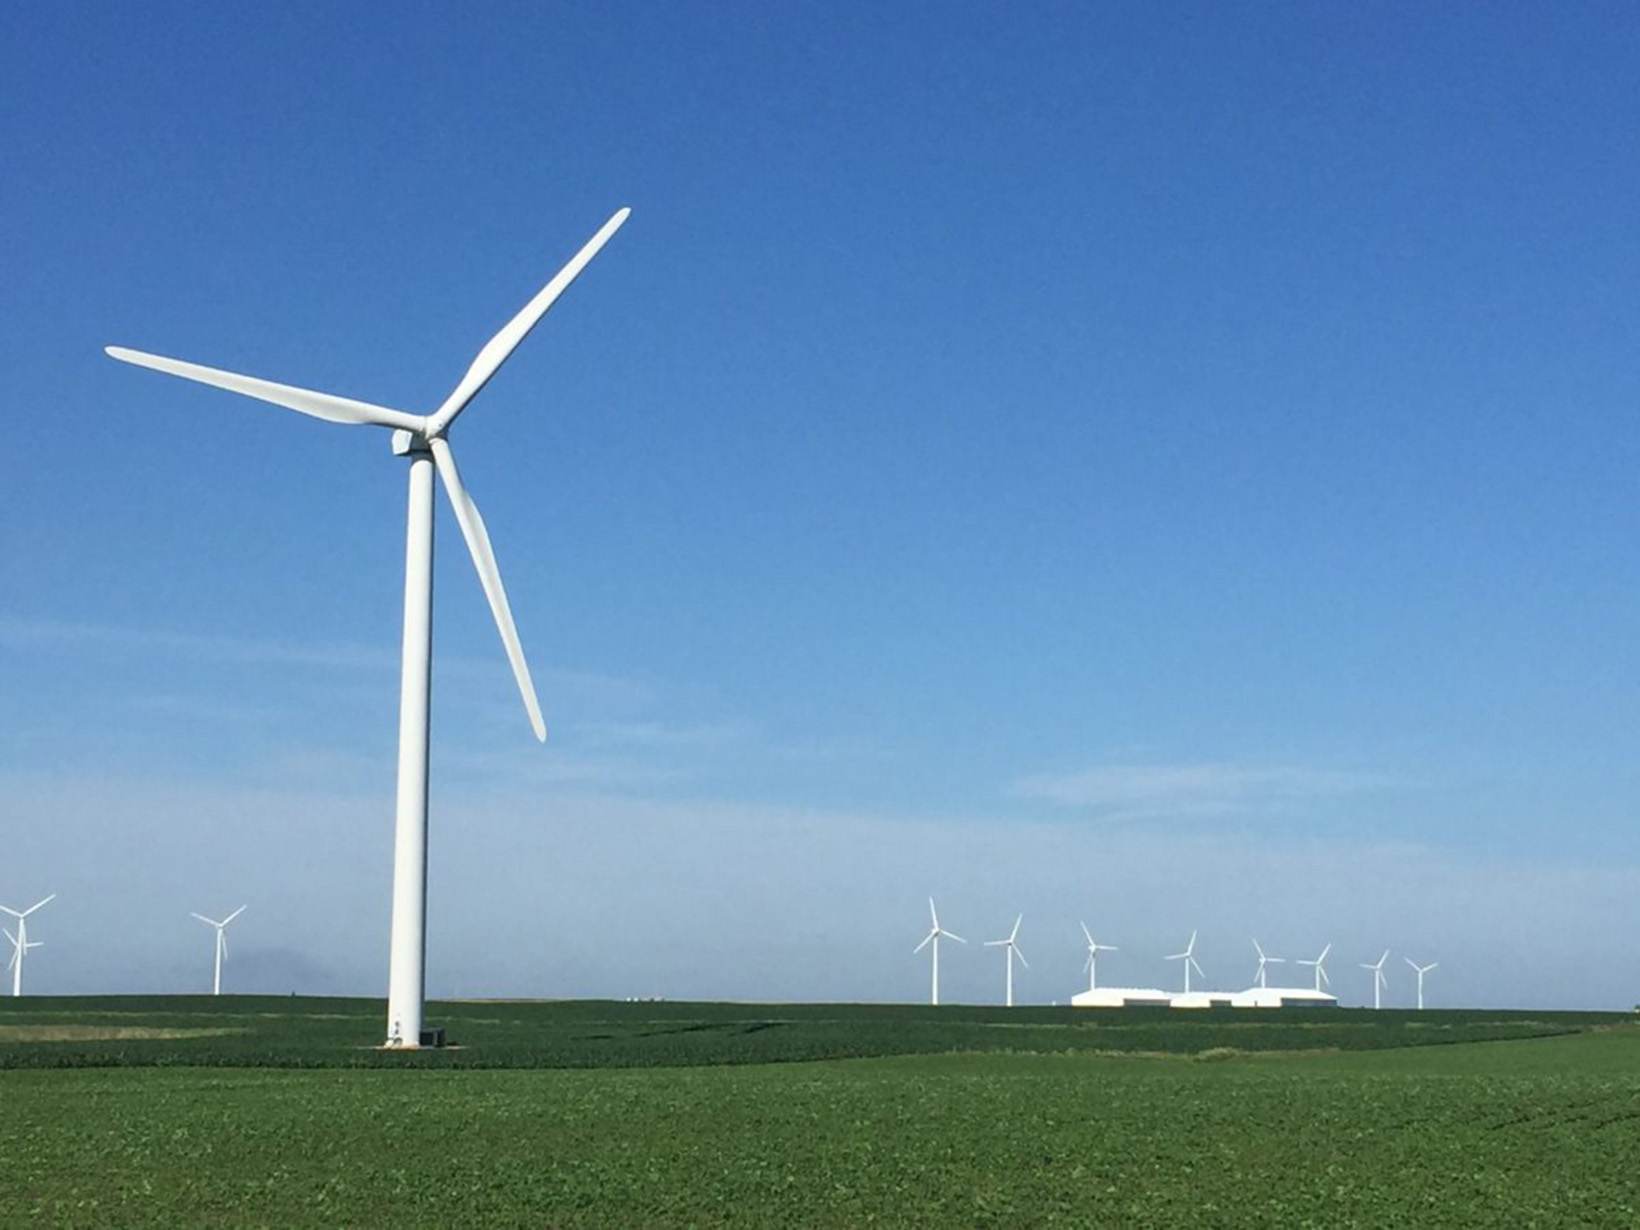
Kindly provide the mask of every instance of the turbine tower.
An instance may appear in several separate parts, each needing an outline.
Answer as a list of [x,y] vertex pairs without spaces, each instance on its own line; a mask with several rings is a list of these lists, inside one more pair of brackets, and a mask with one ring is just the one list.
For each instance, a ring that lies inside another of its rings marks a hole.
[[18,998],[21,994],[23,965],[27,950],[44,946],[42,941],[28,941],[26,918],[55,898],[54,893],[25,910],[17,911],[0,905],[0,911],[17,919],[17,930],[15,935],[8,929],[0,928],[13,945],[13,954],[8,967],[12,974],[12,996]]
[[1373,971],[1374,1001],[1374,1009],[1381,1009],[1381,991],[1388,984],[1383,969],[1390,951],[1386,949],[1376,964],[1359,963],[1361,968]]
[[1330,941],[1315,960],[1297,959],[1296,964],[1313,966],[1315,970],[1315,989],[1318,993],[1323,990],[1324,985],[1330,986],[1330,981],[1324,967],[1325,960],[1330,951],[1331,946]]
[[1252,941],[1258,957],[1258,962],[1256,974],[1257,982],[1260,988],[1266,988],[1266,968],[1267,964],[1285,963],[1285,959],[1277,957],[1270,957],[1263,951],[1255,937]]
[[960,943],[967,944],[966,940],[956,934],[943,929],[939,925],[933,900],[930,896],[929,902],[932,926],[931,930],[921,943],[913,950],[913,955],[932,943],[932,981],[931,1004],[937,1006],[939,1002],[939,941],[942,936],[953,939]]
[[1419,966],[1409,958],[1403,958],[1415,971],[1417,976],[1417,1009],[1424,1010],[1423,983],[1424,974],[1438,967],[1438,962],[1425,966]]
[[215,956],[213,982],[213,995],[220,995],[221,968],[226,955],[225,928],[248,907],[242,905],[221,921],[214,920],[196,912],[190,912],[192,916],[215,929]]
[[1169,955],[1164,959],[1171,960],[1182,960],[1184,969],[1184,993],[1190,994],[1190,974],[1192,967],[1200,974],[1206,976],[1192,954],[1198,933],[1193,929],[1187,948],[1182,953]]
[[1013,961],[1017,957],[1021,964],[1028,968],[1028,962],[1017,944],[1017,936],[1022,920],[1022,914],[1018,915],[1009,936],[1005,939],[985,942],[985,946],[1000,946],[1006,948],[1006,983],[1005,1004],[1009,1007],[1013,1007]]
[[1087,944],[1087,959],[1085,967],[1090,976],[1089,990],[1097,989],[1096,964],[1097,951],[1115,951],[1120,950],[1115,946],[1108,946],[1099,944],[1095,942],[1084,921],[1081,925]]
[[478,574],[537,740],[545,739],[544,723],[484,522],[462,481],[447,436],[455,420],[588,263],[628,218],[628,208],[619,209],[544,288],[479,351],[461,380],[432,414],[417,414],[118,347],[106,348],[112,358],[252,397],[333,422],[391,428],[393,453],[408,460],[409,480],[394,861],[386,1046],[409,1048],[420,1046],[424,1013],[433,526],[433,472],[441,479]]

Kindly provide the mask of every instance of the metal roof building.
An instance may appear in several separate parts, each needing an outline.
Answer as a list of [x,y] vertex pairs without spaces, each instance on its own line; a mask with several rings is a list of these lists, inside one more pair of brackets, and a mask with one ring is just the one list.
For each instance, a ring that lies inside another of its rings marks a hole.
[[1331,1007],[1338,1005],[1335,996],[1308,988],[1255,987],[1239,992],[1217,991],[1194,991],[1187,993],[1171,993],[1156,988],[1100,987],[1076,993],[1071,1000],[1072,1006],[1094,1008],[1121,1008],[1133,1006],[1168,1007],[1188,1010],[1220,1007],[1263,1008]]

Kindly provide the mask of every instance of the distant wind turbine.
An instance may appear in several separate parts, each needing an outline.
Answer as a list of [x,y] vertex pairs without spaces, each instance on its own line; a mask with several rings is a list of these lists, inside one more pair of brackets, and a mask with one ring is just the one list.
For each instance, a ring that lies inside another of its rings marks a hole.
[[960,943],[967,944],[966,940],[952,932],[942,929],[939,924],[933,900],[930,896],[929,901],[932,927],[930,931],[924,939],[913,951],[913,955],[931,944],[932,975],[931,1005],[939,1005],[939,942],[942,937],[953,939]]
[[190,912],[192,916],[215,929],[215,955],[213,985],[213,995],[220,995],[221,968],[227,953],[225,937],[225,927],[248,907],[243,905],[219,922],[196,912]]
[[1373,1009],[1381,1009],[1384,1004],[1383,996],[1384,988],[1389,986],[1389,979],[1384,978],[1384,961],[1390,958],[1387,948],[1378,960],[1378,964],[1369,964],[1364,961],[1360,961],[1361,969],[1371,969],[1373,973]]
[[1390,951],[1386,949],[1376,964],[1359,963],[1361,968],[1373,971],[1374,1001],[1374,1009],[1381,1009],[1381,991],[1388,984],[1383,968]]
[[1325,970],[1324,963],[1327,956],[1330,952],[1331,946],[1330,941],[1315,960],[1297,959],[1296,964],[1313,966],[1315,970],[1315,991],[1322,991],[1324,986],[1330,986],[1330,980]]
[[1115,951],[1119,950],[1117,946],[1109,946],[1096,943],[1084,921],[1081,925],[1087,944],[1087,959],[1085,967],[1090,976],[1089,990],[1097,989],[1096,961],[1098,951]]
[[460,381],[431,414],[417,414],[120,347],[105,348],[112,358],[272,403],[327,421],[383,427],[392,430],[392,452],[408,461],[409,479],[394,860],[387,1009],[387,1047],[415,1048],[420,1045],[424,1018],[429,760],[434,474],[442,481],[483,588],[536,738],[545,740],[544,723],[484,522],[458,471],[447,435],[456,419],[627,218],[630,211],[624,207],[611,216],[568,263],[478,352]]
[[8,966],[12,974],[12,995],[17,998],[21,995],[23,966],[26,953],[31,949],[43,946],[43,941],[28,941],[26,918],[55,898],[55,892],[25,910],[18,911],[0,905],[0,911],[17,919],[17,930],[15,935],[8,929],[0,928],[13,945],[13,954]]
[[1197,931],[1193,929],[1188,945],[1183,952],[1166,956],[1166,960],[1182,960],[1184,970],[1184,991],[1187,995],[1190,991],[1190,973],[1192,968],[1204,976],[1204,972],[1194,958],[1193,951],[1197,936]]
[[1009,936],[1005,939],[985,942],[985,946],[1000,946],[1006,948],[1006,989],[1005,1000],[1006,1006],[1013,1007],[1013,961],[1017,957],[1021,964],[1029,968],[1023,952],[1017,947],[1017,936],[1022,920],[1022,914],[1018,915]]
[[1425,974],[1438,967],[1438,962],[1425,966],[1419,966],[1409,958],[1403,958],[1415,971],[1417,976],[1417,1008],[1420,1010],[1424,1009],[1423,980]]
[[1266,964],[1285,963],[1285,959],[1268,956],[1262,949],[1255,937],[1252,941],[1258,956],[1258,962],[1256,974],[1257,982],[1260,988],[1266,987]]

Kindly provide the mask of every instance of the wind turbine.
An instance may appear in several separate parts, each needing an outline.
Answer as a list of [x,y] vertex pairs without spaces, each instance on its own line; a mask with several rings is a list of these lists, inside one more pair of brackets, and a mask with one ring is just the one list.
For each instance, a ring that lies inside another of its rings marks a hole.
[[1009,936],[1005,939],[985,942],[985,946],[1003,946],[1006,950],[1006,1006],[1013,1007],[1013,981],[1012,970],[1013,962],[1016,957],[1027,969],[1029,967],[1022,951],[1017,947],[1017,936],[1022,920],[1022,914],[1018,915]]
[[1383,971],[1383,967],[1390,952],[1386,949],[1376,964],[1359,963],[1361,968],[1373,971],[1374,999],[1374,1009],[1381,1008],[1381,991],[1388,983]]
[[1099,944],[1095,942],[1084,921],[1081,925],[1087,944],[1087,959],[1085,967],[1090,975],[1089,989],[1093,990],[1097,988],[1096,973],[1096,959],[1098,951],[1115,951],[1120,950],[1115,946],[1108,946]]
[[1295,964],[1310,965],[1315,968],[1315,991],[1321,991],[1324,985],[1330,986],[1330,981],[1324,967],[1324,962],[1330,951],[1331,946],[1330,941],[1315,960],[1298,959]]
[[921,943],[913,950],[913,955],[932,942],[932,981],[931,1004],[938,1006],[939,1002],[939,941],[942,936],[967,944],[966,940],[952,932],[942,929],[939,924],[933,900],[930,896],[929,901],[932,929]]
[[1184,991],[1187,995],[1190,991],[1190,971],[1193,966],[1197,973],[1205,975],[1193,955],[1193,951],[1197,936],[1197,931],[1193,930],[1187,947],[1182,953],[1169,955],[1164,959],[1171,960],[1178,959],[1184,963]]
[[1420,1011],[1424,1008],[1423,987],[1423,978],[1426,973],[1438,967],[1438,962],[1425,966],[1419,966],[1409,958],[1403,958],[1415,971],[1417,976],[1417,1007]]
[[12,996],[18,998],[21,994],[23,963],[28,950],[43,946],[43,941],[30,942],[27,938],[26,918],[56,897],[54,893],[25,910],[18,911],[0,905],[0,911],[17,919],[17,930],[15,935],[8,929],[0,928],[13,945],[13,954],[8,966],[12,973]]
[[248,907],[242,905],[221,921],[214,920],[195,912],[190,912],[192,916],[215,928],[215,957],[213,983],[213,995],[220,995],[220,980],[222,963],[226,957],[225,928]]
[[1285,959],[1277,957],[1270,957],[1265,954],[1255,937],[1252,941],[1258,956],[1258,963],[1256,975],[1259,987],[1266,988],[1266,964],[1285,963]]
[[456,419],[576,277],[626,220],[630,210],[619,209],[541,291],[479,351],[461,380],[432,414],[417,414],[118,347],[106,348],[113,358],[249,396],[333,422],[391,428],[393,453],[409,460],[409,483],[393,887],[386,1046],[412,1048],[420,1046],[424,1011],[433,527],[433,471],[442,480],[490,607],[536,738],[545,741],[544,723],[484,523],[460,476],[446,435]]

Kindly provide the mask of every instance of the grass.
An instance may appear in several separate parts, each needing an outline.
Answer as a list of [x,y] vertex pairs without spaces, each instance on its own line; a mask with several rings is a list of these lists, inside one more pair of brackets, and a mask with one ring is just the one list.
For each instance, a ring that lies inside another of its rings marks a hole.
[[[223,1066],[224,1047],[263,1057],[277,1034],[300,1034],[328,1061],[366,1014],[325,1000],[282,1018],[260,1003],[228,1000],[169,1014],[239,1029],[249,1019],[251,1034],[141,1040],[137,1066],[68,1070],[15,1061],[19,1052],[86,1045],[6,1042],[0,1081],[0,1224],[815,1225],[898,1224],[1628,1225],[1640,1220],[1640,1029],[1595,1015],[1425,1014],[1421,1020],[1357,1021],[1357,1013],[1303,1023],[1070,1017],[1047,1010],[948,1010],[712,1005],[467,1005],[440,1009],[439,1020],[489,1042],[437,1060],[466,1059],[487,1046],[569,1056],[573,1066],[477,1070],[413,1062],[401,1070]],[[801,1049],[833,1044],[850,1022],[861,1046],[911,1032],[930,1052],[780,1063],[732,1063],[773,1028],[734,1032],[770,1020],[788,1020]],[[706,1036],[717,1063],[651,1063],[657,1025]],[[1259,1044],[1262,1029],[1319,1035],[1319,1045],[1287,1049]],[[41,1012],[89,1013],[98,1004],[21,1000]],[[588,1054],[619,1041],[618,1066],[589,1067]],[[552,1037],[531,1050],[516,1033],[532,1023]]]
[[[0,1069],[25,1067],[128,1066],[536,1068],[610,1068],[784,1062],[972,1051],[1192,1054],[1213,1049],[1240,1051],[1364,1050],[1561,1034],[1626,1020],[1622,1014],[1323,1010],[1179,1012],[1164,1008],[1103,1012],[1073,1009],[903,1005],[634,1003],[601,1001],[444,1003],[432,1005],[431,1016],[462,1049],[409,1055],[381,1052],[383,1012],[377,1000],[209,996],[0,1000]],[[58,1030],[60,1041],[22,1041],[7,1030]]]

